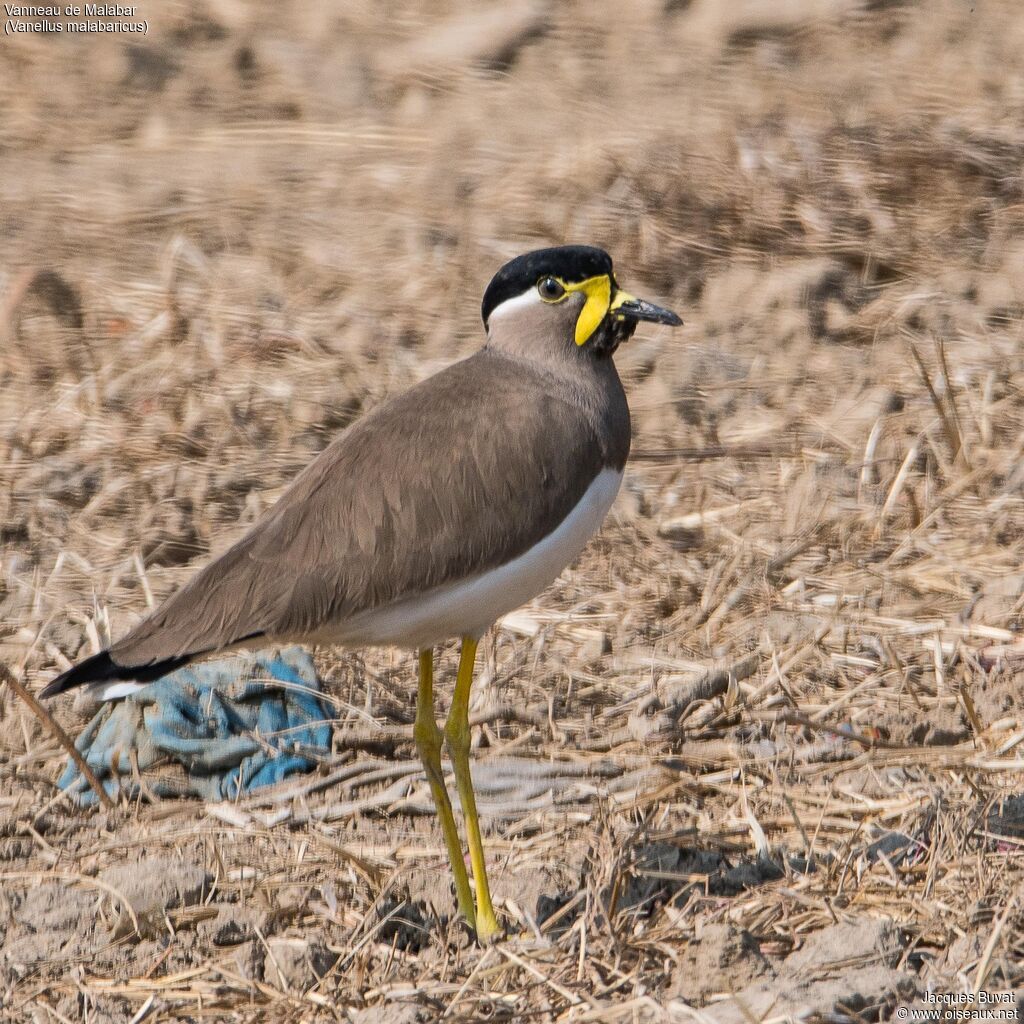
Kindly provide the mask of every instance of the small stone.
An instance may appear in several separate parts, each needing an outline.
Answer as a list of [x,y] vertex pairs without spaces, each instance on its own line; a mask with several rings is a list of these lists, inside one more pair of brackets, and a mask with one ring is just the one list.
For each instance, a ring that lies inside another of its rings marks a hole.
[[[121,864],[107,869],[98,876],[100,880],[128,903],[137,920],[141,937],[153,938],[166,932],[165,913],[170,908],[194,906],[204,897],[211,876],[199,865],[167,858],[144,858],[134,864]],[[114,927],[112,938],[117,939],[133,934],[135,927],[128,909],[121,905],[118,919]]]
[[261,979],[265,973],[265,949],[260,941],[247,941],[236,947],[232,956],[232,962],[237,973],[247,981],[253,982]]
[[292,992],[304,992],[319,981],[333,966],[338,957],[324,946],[300,938],[286,937],[273,937],[268,940],[268,949],[264,964],[264,979],[277,988]]
[[888,917],[832,925],[806,937],[801,948],[789,956],[785,962],[787,973],[820,973],[830,970],[839,970],[852,958],[859,962],[870,961],[894,967],[899,960],[905,943],[897,925]]
[[255,910],[249,907],[226,904],[220,904],[213,907],[217,912],[216,918],[201,925],[199,930],[201,935],[210,939],[216,946],[231,946],[247,942],[257,938],[256,930],[260,922],[261,915]]
[[669,998],[681,998],[693,1006],[705,1006],[712,996],[732,993],[773,972],[753,936],[726,922],[704,925],[684,950],[670,982],[667,994]]

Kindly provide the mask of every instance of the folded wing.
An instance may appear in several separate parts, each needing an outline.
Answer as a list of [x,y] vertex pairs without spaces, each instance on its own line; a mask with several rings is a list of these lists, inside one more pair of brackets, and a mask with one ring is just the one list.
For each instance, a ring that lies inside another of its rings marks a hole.
[[261,639],[298,641],[325,632],[348,617],[499,566],[523,553],[562,521],[609,458],[598,428],[585,409],[551,386],[543,375],[516,364],[512,375],[507,360],[484,351],[439,373],[355,423],[304,470],[252,531],[200,572],[116,644],[54,680],[43,694],[50,695],[82,683],[108,679],[147,681],[204,654]]

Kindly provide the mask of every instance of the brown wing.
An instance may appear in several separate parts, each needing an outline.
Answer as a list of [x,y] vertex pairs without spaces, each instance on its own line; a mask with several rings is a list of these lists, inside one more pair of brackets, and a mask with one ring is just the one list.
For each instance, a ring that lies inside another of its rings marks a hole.
[[251,533],[209,565],[108,652],[119,666],[140,666],[220,649],[257,636],[297,640],[354,614],[502,564],[524,552],[563,520],[604,465],[624,461],[628,440],[628,418],[610,438],[600,416],[573,401],[557,380],[485,350],[440,373],[374,411],[347,430],[303,472]]

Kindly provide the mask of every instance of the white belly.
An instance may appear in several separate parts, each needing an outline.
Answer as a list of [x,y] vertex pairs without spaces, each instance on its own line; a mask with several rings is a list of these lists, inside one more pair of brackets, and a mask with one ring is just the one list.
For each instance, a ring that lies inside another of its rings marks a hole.
[[397,646],[421,650],[450,638],[464,636],[478,637],[501,616],[527,602],[548,586],[581,552],[592,535],[598,530],[620,487],[623,472],[608,469],[599,473],[578,503],[554,531],[522,555],[500,567],[463,581],[447,584],[433,590],[351,618],[332,631],[328,642],[349,646]]

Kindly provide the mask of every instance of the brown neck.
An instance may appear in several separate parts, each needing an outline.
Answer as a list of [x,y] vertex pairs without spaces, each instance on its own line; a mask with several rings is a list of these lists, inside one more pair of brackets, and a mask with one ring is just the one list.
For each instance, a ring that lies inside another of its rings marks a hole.
[[500,312],[491,318],[488,328],[487,347],[497,352],[522,359],[556,373],[578,374],[581,361],[590,361],[591,355],[585,348],[575,345],[574,334],[576,321],[585,299],[582,295],[574,295],[558,305],[528,304],[505,313]]

